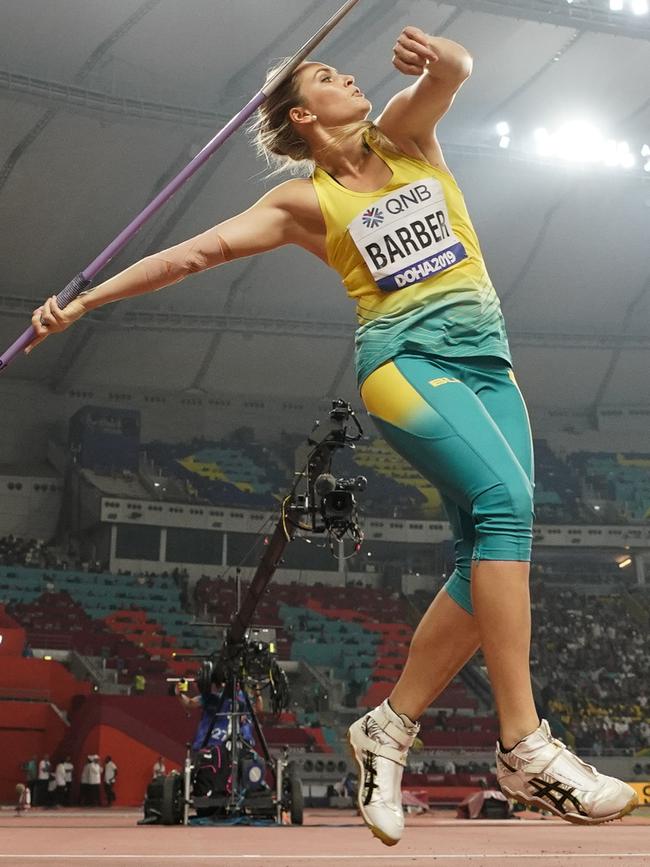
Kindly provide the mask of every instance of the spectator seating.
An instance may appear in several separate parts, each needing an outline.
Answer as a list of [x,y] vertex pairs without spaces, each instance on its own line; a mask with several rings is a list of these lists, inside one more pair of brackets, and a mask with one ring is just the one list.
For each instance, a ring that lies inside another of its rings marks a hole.
[[534,440],[535,466],[535,487],[534,502],[537,520],[550,523],[566,523],[579,520],[581,515],[580,500],[580,482],[574,471],[552,451],[545,440]]
[[84,572],[80,570],[43,570],[17,566],[0,566],[0,598],[10,601],[10,612],[28,631],[28,640],[32,645],[75,649],[85,655],[105,657],[108,666],[124,671],[121,682],[131,682],[136,671],[141,667],[147,679],[147,691],[166,692],[164,677],[167,673],[179,675],[196,671],[196,661],[182,661],[183,652],[208,653],[216,649],[216,639],[202,627],[197,627],[192,616],[181,609],[178,588],[170,577],[144,578],[140,576]]
[[622,520],[635,521],[650,519],[650,454],[628,453],[598,453],[578,452],[569,456],[568,463],[584,479],[584,495],[596,499],[610,501],[618,510]]
[[632,750],[639,746],[650,746],[649,696],[647,689],[647,661],[649,650],[650,601],[646,594],[597,595],[536,579],[532,584],[533,634],[531,652],[532,672],[543,687],[544,711],[557,715],[578,748],[591,751]]
[[189,443],[169,444],[153,442],[144,446],[147,456],[167,475],[185,480],[188,492],[217,505],[248,506],[252,508],[271,508],[276,504],[279,493],[285,489],[289,481],[291,474],[281,463],[274,451],[251,440],[237,440],[220,443],[196,440]]
[[152,659],[143,648],[112,631],[103,622],[91,619],[80,603],[65,592],[48,592],[31,602],[17,602],[10,606],[10,613],[26,630],[28,642],[33,646],[43,646],[54,649],[73,649],[86,656],[101,657],[107,662],[107,667],[120,668],[130,683],[136,672],[141,671],[149,679],[162,679],[167,668],[165,661]]
[[[294,456],[286,444],[300,442],[304,448],[304,436],[288,435],[284,442],[263,445],[255,442],[252,431],[245,429],[221,441],[198,439],[174,444],[155,441],[142,446],[153,473],[151,479],[137,479],[131,471],[98,476],[87,470],[85,476],[101,490],[129,497],[161,496],[160,482],[154,492],[150,483],[153,478],[165,479],[165,495],[171,499],[198,500],[216,505],[268,509],[273,508],[292,482]],[[612,504],[606,518],[615,522],[647,520],[650,515],[650,455],[578,452],[565,458],[558,456],[543,438],[534,441],[535,461],[535,506],[538,522],[545,523],[591,522],[605,518],[605,513],[593,511],[587,503],[596,498]],[[338,456],[336,471],[341,476],[365,475],[369,485],[360,500],[364,513],[378,517],[445,519],[439,491],[379,438],[365,438],[353,451],[345,451]]]

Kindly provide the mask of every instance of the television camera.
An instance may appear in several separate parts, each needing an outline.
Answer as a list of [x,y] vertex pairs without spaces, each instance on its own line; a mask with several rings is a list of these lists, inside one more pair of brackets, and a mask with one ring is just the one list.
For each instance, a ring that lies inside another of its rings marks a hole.
[[[268,820],[281,824],[286,812],[294,824],[302,824],[303,798],[301,783],[286,746],[279,757],[272,758],[249,693],[251,686],[267,690],[272,711],[277,714],[289,707],[288,681],[277,660],[274,630],[252,627],[256,607],[280,563],[286,547],[298,533],[327,534],[333,554],[335,542],[352,539],[355,552],[362,546],[363,533],[359,525],[355,494],[366,489],[366,478],[337,478],[332,472],[332,463],[337,452],[358,442],[364,433],[350,404],[340,399],[332,401],[328,426],[323,435],[318,421],[307,440],[308,451],[305,464],[297,471],[294,486],[282,501],[278,522],[259,562],[248,591],[228,625],[222,647],[201,662],[196,679],[206,724],[204,736],[187,747],[184,769],[151,782],[147,794],[141,823],[188,824],[192,808],[199,817],[209,816],[216,821],[241,819]],[[221,732],[215,744],[214,731]]]

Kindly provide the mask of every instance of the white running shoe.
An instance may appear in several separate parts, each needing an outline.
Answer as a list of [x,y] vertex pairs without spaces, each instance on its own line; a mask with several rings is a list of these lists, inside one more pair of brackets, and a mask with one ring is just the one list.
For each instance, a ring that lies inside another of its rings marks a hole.
[[630,813],[639,803],[638,796],[631,787],[622,781],[602,774],[569,751],[563,742],[552,737],[548,723],[544,719],[538,728],[519,742],[511,751],[503,753],[498,742],[496,753],[497,778],[503,792],[508,796],[528,806],[537,806],[575,824],[598,824],[611,821]]
[[374,835],[387,845],[393,846],[400,840],[404,826],[401,790],[401,780],[408,752],[421,726],[404,715],[397,714],[390,706],[387,699],[383,703],[352,724],[348,732],[348,741],[359,771],[358,806],[363,819]]

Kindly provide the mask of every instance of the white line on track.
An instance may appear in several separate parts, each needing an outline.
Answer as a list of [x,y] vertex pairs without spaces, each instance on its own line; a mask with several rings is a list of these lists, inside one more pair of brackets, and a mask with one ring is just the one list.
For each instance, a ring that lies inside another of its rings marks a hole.
[[274,860],[297,861],[307,859],[311,861],[318,860],[336,861],[347,860],[397,861],[424,860],[479,860],[520,861],[526,859],[563,859],[650,858],[650,852],[640,853],[560,853],[498,854],[409,854],[363,855],[289,854],[285,855],[255,854],[230,854],[210,855],[188,854],[81,854],[30,854],[10,855],[0,854],[0,860],[17,860],[34,859],[43,860],[84,859],[88,861],[130,859],[143,861],[148,860],[154,861],[175,860],[189,861],[196,860],[232,861],[241,860]]

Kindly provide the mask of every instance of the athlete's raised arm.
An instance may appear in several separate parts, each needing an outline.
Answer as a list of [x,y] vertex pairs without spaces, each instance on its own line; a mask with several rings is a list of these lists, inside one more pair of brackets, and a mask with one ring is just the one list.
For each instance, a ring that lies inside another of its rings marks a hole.
[[290,243],[300,244],[309,248],[309,235],[302,221],[296,219],[295,208],[299,207],[303,181],[293,180],[280,185],[267,193],[250,208],[196,236],[167,249],[143,258],[118,274],[79,296],[63,309],[58,308],[55,295],[50,297],[33,312],[32,321],[37,337],[26,350],[27,353],[51,334],[63,331],[87,312],[109,303],[155,291],[180,281],[191,274],[215,267],[228,261],[268,251]]
[[377,126],[399,146],[412,144],[429,163],[445,167],[436,135],[436,125],[450,107],[458,90],[471,73],[473,61],[466,49],[456,42],[440,37],[429,36],[417,27],[409,26],[402,31],[394,47],[393,64],[402,73],[419,77],[414,84],[395,95],[389,102],[377,120]]

